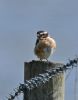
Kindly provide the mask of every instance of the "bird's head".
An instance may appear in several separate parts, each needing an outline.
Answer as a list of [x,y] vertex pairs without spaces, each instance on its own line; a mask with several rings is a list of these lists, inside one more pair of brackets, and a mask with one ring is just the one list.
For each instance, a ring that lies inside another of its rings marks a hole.
[[48,37],[48,32],[44,31],[38,31],[37,34],[37,38],[44,38]]

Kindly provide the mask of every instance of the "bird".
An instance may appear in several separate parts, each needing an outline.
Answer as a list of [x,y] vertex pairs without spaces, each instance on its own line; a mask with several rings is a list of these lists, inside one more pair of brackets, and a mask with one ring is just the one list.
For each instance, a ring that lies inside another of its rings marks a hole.
[[54,40],[55,39],[48,35],[50,34],[46,31],[40,30],[42,31],[39,31],[35,34],[37,34],[37,37],[35,45],[34,50],[35,55],[42,61],[43,60],[47,60],[47,62],[49,57],[52,53],[53,55],[54,50],[56,47],[56,41]]

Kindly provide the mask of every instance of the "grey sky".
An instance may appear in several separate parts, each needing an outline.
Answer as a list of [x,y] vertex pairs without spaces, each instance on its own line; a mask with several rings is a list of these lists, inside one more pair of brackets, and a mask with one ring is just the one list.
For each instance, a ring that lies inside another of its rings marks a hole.
[[[55,54],[48,59],[52,61],[66,62],[69,57],[72,58],[77,54],[78,54],[78,12],[78,1],[76,0],[30,0],[0,0],[0,98],[3,98],[8,95],[8,93],[12,91],[12,89],[16,87],[19,84],[17,83],[23,82],[23,67],[24,61],[29,61],[33,59],[37,59],[34,55],[33,50],[36,38],[36,32],[39,30],[45,30],[49,32],[51,36],[53,36],[55,39],[57,43],[57,48]],[[71,85],[74,79],[74,78],[71,77],[74,75],[74,71],[69,79],[66,83],[66,87],[67,87],[70,89],[67,91],[71,93],[68,95],[72,95],[71,86],[69,86],[70,82],[69,80],[71,80]],[[71,100],[73,100],[73,97],[67,98],[69,97],[67,95],[66,97],[67,99],[65,100],[69,100],[71,98]]]

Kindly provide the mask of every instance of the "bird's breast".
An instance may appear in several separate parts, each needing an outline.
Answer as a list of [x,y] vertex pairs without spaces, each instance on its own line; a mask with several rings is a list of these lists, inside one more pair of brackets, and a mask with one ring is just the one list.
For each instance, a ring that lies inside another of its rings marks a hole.
[[50,56],[51,52],[51,47],[47,47],[43,48],[44,47],[40,48],[42,47],[39,48],[38,46],[36,49],[35,47],[35,54],[39,57],[37,58],[46,59]]
[[45,59],[47,59],[50,55],[53,48],[55,48],[56,44],[54,40],[55,39],[53,39],[49,37],[45,38],[43,38],[38,41],[37,41],[34,51],[38,58]]

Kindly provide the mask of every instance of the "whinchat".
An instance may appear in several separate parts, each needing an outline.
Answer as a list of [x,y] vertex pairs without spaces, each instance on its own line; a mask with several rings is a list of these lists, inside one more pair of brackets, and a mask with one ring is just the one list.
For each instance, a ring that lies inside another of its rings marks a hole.
[[38,31],[37,34],[37,39],[35,45],[34,52],[37,57],[41,60],[46,59],[47,60],[50,55],[51,53],[52,55],[55,47],[56,49],[56,43],[54,39],[48,35],[48,32],[44,31]]

